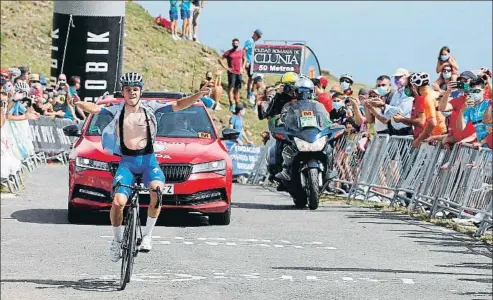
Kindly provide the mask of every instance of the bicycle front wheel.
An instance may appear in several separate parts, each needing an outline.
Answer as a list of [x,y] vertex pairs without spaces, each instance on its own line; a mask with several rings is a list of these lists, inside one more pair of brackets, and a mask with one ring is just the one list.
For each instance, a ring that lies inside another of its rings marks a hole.
[[136,239],[137,231],[136,233],[137,217],[137,208],[131,208],[128,212],[124,234],[122,242],[122,261],[120,282],[120,286],[121,290],[124,290],[126,286],[130,281],[133,269],[135,253],[136,251]]

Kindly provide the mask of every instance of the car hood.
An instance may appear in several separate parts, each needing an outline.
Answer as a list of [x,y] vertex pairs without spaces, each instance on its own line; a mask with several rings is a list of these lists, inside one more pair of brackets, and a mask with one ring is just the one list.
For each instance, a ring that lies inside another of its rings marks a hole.
[[[154,145],[155,152],[159,163],[186,163],[195,164],[224,159],[228,157],[227,153],[221,145],[219,140],[211,139],[186,139],[158,138]],[[101,141],[101,137],[96,137],[91,136],[84,137],[71,156],[79,156],[106,162],[119,161],[120,159],[118,156],[110,155],[102,148]]]

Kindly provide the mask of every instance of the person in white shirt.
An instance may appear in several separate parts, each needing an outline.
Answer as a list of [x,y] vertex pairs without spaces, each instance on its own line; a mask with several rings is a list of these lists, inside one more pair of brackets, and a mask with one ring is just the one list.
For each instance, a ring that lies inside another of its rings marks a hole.
[[398,68],[393,76],[397,91],[393,95],[389,104],[384,105],[384,117],[391,120],[389,127],[389,134],[400,136],[412,135],[412,127],[402,123],[395,122],[392,117],[397,114],[404,116],[406,118],[410,118],[414,99],[411,92],[406,89],[410,75],[409,71],[403,68]]

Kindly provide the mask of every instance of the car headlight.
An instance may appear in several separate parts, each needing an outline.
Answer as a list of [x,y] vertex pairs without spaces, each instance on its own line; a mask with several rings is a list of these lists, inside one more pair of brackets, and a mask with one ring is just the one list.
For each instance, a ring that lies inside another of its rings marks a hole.
[[77,172],[82,171],[86,169],[91,169],[98,170],[109,171],[109,164],[105,162],[90,159],[86,158],[77,157],[76,160],[76,170]]
[[198,164],[193,165],[192,171],[192,175],[194,173],[204,173],[213,172],[221,175],[225,175],[226,167],[226,161],[224,160],[218,160],[220,161],[216,161]]
[[294,140],[297,147],[300,152],[313,152],[322,151],[324,148],[327,142],[327,136],[323,136],[312,143],[310,143],[296,137],[294,137]]

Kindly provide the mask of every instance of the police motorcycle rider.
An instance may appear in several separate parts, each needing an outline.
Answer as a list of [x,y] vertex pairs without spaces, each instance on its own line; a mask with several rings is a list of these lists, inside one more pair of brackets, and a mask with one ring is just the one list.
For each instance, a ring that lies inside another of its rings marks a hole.
[[[313,82],[310,78],[302,75],[294,84],[294,91],[295,101],[291,101],[284,106],[281,112],[279,121],[277,126],[284,126],[284,117],[293,104],[297,101],[304,101],[313,100],[313,96],[315,89]],[[275,177],[276,178],[283,181],[291,181],[291,175],[290,173],[293,156],[293,150],[289,147],[282,147],[282,171],[276,174]]]
[[[290,72],[286,72],[281,78],[282,90],[277,92],[269,103],[268,107],[264,110],[261,104],[257,106],[257,110],[259,120],[268,119],[269,127],[273,127],[278,126],[279,122],[279,117],[281,114],[285,105],[295,99],[295,84],[299,79],[298,73]],[[276,139],[275,147],[271,150],[275,151],[275,166],[282,166],[282,157],[281,153],[282,149],[282,146],[280,141]],[[281,171],[274,176],[276,177],[281,176],[282,179]],[[279,190],[283,188],[279,186]]]
[[[173,102],[161,103],[157,101],[141,101],[142,91],[144,84],[143,76],[135,72],[123,74],[120,79],[124,101],[119,104],[107,107],[102,107],[94,103],[77,101],[74,104],[86,112],[94,114],[106,115],[111,118],[110,123],[103,129],[102,138],[102,146],[107,152],[121,157],[120,163],[113,180],[113,186],[119,182],[126,185],[133,185],[136,175],[142,175],[143,183],[153,189],[159,187],[163,190],[165,177],[159,165],[154,152],[154,145],[157,129],[156,114],[177,111],[188,108],[210,92],[209,86],[205,86],[197,93]],[[132,191],[125,187],[119,187],[115,192],[110,213],[110,217],[114,238],[111,244],[109,256],[114,263],[121,258],[121,251],[123,210]],[[146,252],[150,251],[152,247],[151,237],[153,229],[160,212],[160,207],[155,207],[158,200],[156,192],[151,192],[146,226],[143,232],[143,238],[139,247],[139,251]]]

